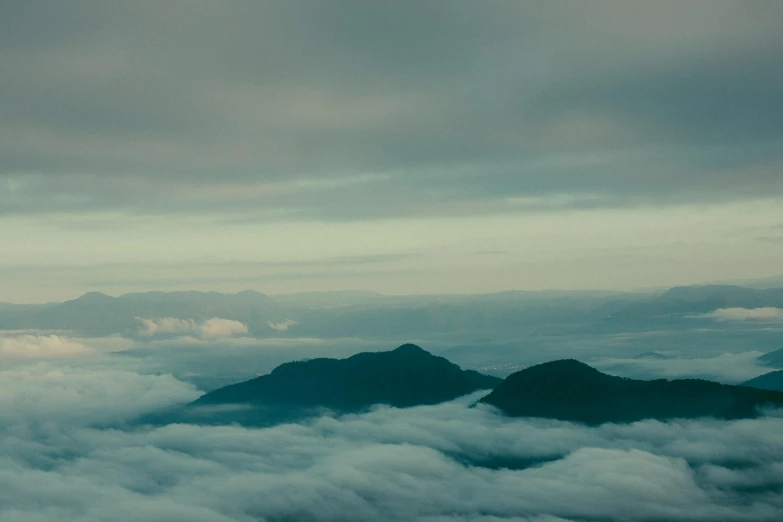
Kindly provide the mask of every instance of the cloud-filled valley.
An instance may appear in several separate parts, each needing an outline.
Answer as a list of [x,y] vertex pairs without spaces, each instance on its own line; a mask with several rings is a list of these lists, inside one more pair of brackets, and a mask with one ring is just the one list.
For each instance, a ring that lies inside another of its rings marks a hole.
[[[117,420],[110,405],[90,404],[95,416],[61,424],[37,425],[33,419],[5,420],[3,443],[3,499],[0,520],[203,520],[207,521],[304,520],[625,520],[775,520],[781,508],[783,449],[778,435],[783,419],[773,416],[751,421],[687,421],[664,423],[653,421],[590,428],[558,421],[506,419],[487,407],[470,407],[475,395],[449,403],[408,409],[380,407],[369,413],[259,429],[173,425],[150,429],[96,429],[89,426]],[[95,399],[84,395],[82,404],[58,405],[63,414],[77,411]]]
[[[295,520],[552,521],[633,520],[776,521],[783,506],[783,416],[771,409],[759,418],[739,420],[693,419],[589,426],[550,419],[507,417],[490,405],[475,403],[486,391],[439,404],[400,409],[379,405],[364,413],[320,416],[261,429],[236,425],[148,424],[142,420],[149,414],[192,401],[208,390],[264,374],[283,362],[321,357],[346,357],[360,351],[390,350],[394,333],[382,328],[365,337],[297,337],[297,328],[310,328],[319,313],[335,329],[335,319],[366,318],[375,305],[396,315],[423,307],[422,300],[346,295],[347,305],[334,295],[298,314],[295,297],[282,301],[291,330],[254,331],[236,319],[150,317],[122,333],[95,336],[55,330],[6,330],[0,338],[5,369],[0,373],[0,461],[0,522],[21,522],[138,520],[239,522]],[[605,314],[591,315],[591,306],[601,310],[616,296],[579,297],[502,296],[433,298],[447,329],[468,310],[483,313],[488,330],[469,330],[495,339],[459,344],[465,333],[445,335],[435,323],[419,333],[424,347],[478,370],[501,361],[499,375],[554,358],[578,357],[609,373],[645,379],[697,377],[735,384],[771,370],[758,356],[777,347],[780,333],[765,322],[695,320],[687,310],[664,323],[648,317],[648,328],[630,327],[621,318],[595,332]],[[511,330],[490,330],[500,324],[487,316],[497,302],[526,310],[525,299],[533,299],[532,310],[547,302],[550,310]],[[642,296],[618,306],[635,314],[659,297]]]

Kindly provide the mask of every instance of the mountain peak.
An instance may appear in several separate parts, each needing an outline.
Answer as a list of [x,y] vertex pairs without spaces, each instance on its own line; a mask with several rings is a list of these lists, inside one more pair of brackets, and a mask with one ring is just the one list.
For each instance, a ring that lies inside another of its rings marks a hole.
[[444,358],[433,355],[414,344],[405,344],[392,351],[359,353],[345,359],[321,358],[282,364],[266,375],[210,392],[195,401],[194,406],[229,404],[242,404],[261,409],[242,410],[243,419],[231,419],[237,422],[248,422],[254,411],[258,411],[256,423],[284,413],[286,418],[324,408],[340,412],[353,412],[362,411],[376,404],[384,404],[396,407],[406,407],[443,402],[478,390],[492,388],[500,383],[500,379],[463,369]]
[[392,351],[393,353],[404,354],[415,354],[420,355],[422,354],[433,355],[428,352],[417,345],[411,343],[407,343],[400,346]]
[[110,300],[114,299],[113,297],[98,291],[92,291],[84,294],[76,299],[74,300],[77,301],[83,302],[88,301]]
[[266,295],[261,293],[255,290],[249,289],[248,289],[237,292],[236,295],[262,296]]
[[575,359],[562,359],[544,363],[529,367],[513,374],[508,377],[518,376],[514,378],[523,378],[537,377],[549,375],[555,375],[559,378],[571,378],[579,377],[588,378],[604,375],[596,369],[582,362]]

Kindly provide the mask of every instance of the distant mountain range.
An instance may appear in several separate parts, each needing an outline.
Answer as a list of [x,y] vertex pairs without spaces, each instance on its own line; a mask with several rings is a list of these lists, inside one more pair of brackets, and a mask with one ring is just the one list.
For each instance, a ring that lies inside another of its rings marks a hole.
[[643,381],[607,375],[577,360],[559,360],[531,367],[510,375],[481,401],[495,406],[508,415],[516,417],[543,417],[595,425],[610,422],[632,422],[650,418],[659,419],[712,417],[724,419],[747,418],[756,417],[759,407],[766,406],[783,407],[783,393],[762,390],[741,386],[734,386],[696,379]]
[[435,332],[514,331],[521,324],[543,325],[554,322],[594,319],[601,303],[615,292],[508,292],[480,295],[433,295],[389,296],[371,292],[314,292],[270,297],[250,289],[234,294],[211,292],[155,292],[133,293],[115,297],[98,292],[91,292],[71,301],[38,305],[21,305],[0,302],[0,330],[38,329],[43,330],[69,330],[83,335],[132,334],[140,329],[138,319],[175,319],[199,321],[218,318],[242,322],[249,329],[249,335],[262,337],[292,335],[304,337],[393,337]]
[[271,325],[286,321],[285,313],[277,303],[266,295],[250,290],[232,294],[224,294],[216,292],[157,292],[131,293],[116,297],[97,292],[90,292],[76,299],[64,302],[38,306],[8,305],[0,310],[0,328],[13,330],[32,329],[70,330],[89,335],[99,335],[117,333],[132,335],[139,327],[138,318],[150,319],[169,318],[202,321],[217,317],[241,322],[247,326],[251,334],[256,333],[261,334],[274,331]]
[[444,358],[435,356],[411,343],[388,352],[360,353],[346,359],[317,359],[287,363],[277,367],[270,374],[215,390],[177,411],[163,412],[150,422],[186,422],[212,424],[235,423],[258,426],[294,421],[324,412],[349,413],[365,411],[374,405],[383,404],[400,408],[444,402],[483,389],[494,389],[480,401],[494,406],[507,415],[515,417],[539,417],[571,421],[594,425],[610,422],[631,422],[646,419],[698,418],[709,417],[728,419],[756,417],[761,406],[783,407],[783,393],[693,379],[643,381],[610,376],[576,360],[561,360],[530,367],[512,374],[504,380],[460,368]]
[[320,292],[271,297],[249,289],[232,295],[213,292],[151,292],[126,294],[116,298],[94,291],[70,301],[40,305],[18,305],[0,302],[0,330],[68,330],[83,335],[133,334],[139,331],[138,318],[153,320],[169,318],[199,322],[217,318],[241,322],[248,328],[248,335],[257,337],[286,336],[332,338],[346,337],[383,338],[387,339],[436,333],[458,336],[496,334],[503,336],[522,330],[560,333],[573,330],[602,332],[629,329],[652,322],[658,325],[663,321],[682,325],[691,318],[721,308],[783,307],[783,289],[756,289],[727,285],[674,287],[662,293],[560,292],[506,292],[478,295],[441,295],[387,296],[371,292]]
[[661,294],[631,302],[611,313],[612,318],[617,319],[651,318],[693,314],[704,314],[722,308],[757,308],[772,307],[783,308],[783,288],[767,288],[759,289],[730,285],[696,285],[676,287],[672,288]]
[[644,352],[637,355],[633,357],[633,359],[646,360],[667,360],[671,359],[671,356],[659,352],[651,351],[647,351],[649,352]]

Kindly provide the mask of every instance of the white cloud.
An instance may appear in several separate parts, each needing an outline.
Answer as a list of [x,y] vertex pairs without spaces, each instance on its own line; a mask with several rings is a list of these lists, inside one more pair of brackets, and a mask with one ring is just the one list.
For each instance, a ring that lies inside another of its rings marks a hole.
[[130,340],[119,336],[114,336],[94,338],[82,338],[59,334],[31,333],[24,333],[20,334],[14,331],[0,331],[0,359],[7,360],[14,360],[71,358],[97,354],[115,352],[130,349],[134,343]]
[[[156,369],[180,365],[167,359],[149,361],[173,350],[153,350],[140,361],[131,352],[79,359],[19,362],[17,368],[0,370],[0,522],[190,522],[243,522],[289,519],[339,521],[509,522],[558,522],[584,520],[778,521],[783,505],[783,438],[783,415],[736,421],[696,420],[588,427],[554,420],[505,418],[487,405],[471,406],[482,392],[444,404],[406,409],[380,407],[366,414],[319,418],[303,424],[288,424],[265,429],[179,425],[150,428],[120,426],[141,414],[196,398],[197,390],[165,373],[146,376],[130,370],[136,364]],[[758,354],[749,352],[732,359],[729,354],[714,359],[716,367],[736,366]],[[101,340],[79,340],[99,351]],[[226,339],[217,343],[242,344],[242,339]],[[150,345],[173,341],[153,340]]]
[[193,335],[204,338],[224,338],[248,333],[247,326],[238,321],[219,318],[215,317],[198,323],[192,319],[165,318],[155,319],[136,318],[140,323],[140,334],[144,336],[169,335]]
[[198,331],[202,337],[211,338],[221,338],[244,334],[248,334],[248,328],[242,323],[238,321],[216,318],[212,318],[199,324]]
[[48,333],[44,331],[31,330],[27,331],[0,330],[0,360],[8,362],[21,362],[34,359],[58,359],[67,358],[72,359],[126,350],[131,348],[133,344],[131,340],[116,336],[93,338],[86,338],[72,337],[63,333]]
[[12,337],[0,338],[0,359],[37,359],[82,356],[94,353],[94,349],[77,341],[57,335],[35,335],[25,334]]
[[177,380],[170,375],[141,375],[131,371],[102,368],[80,368],[42,363],[0,371],[0,426],[18,424],[85,425],[93,423],[105,424],[129,419],[156,408],[189,401],[194,399],[200,394],[193,386]]
[[297,322],[290,319],[286,319],[282,322],[278,323],[268,322],[268,325],[273,329],[279,331],[286,331],[291,326],[298,324]]
[[183,319],[169,318],[153,319],[137,318],[141,325],[140,330],[141,335],[148,336],[153,336],[163,334],[188,334],[192,332],[197,328],[194,320],[190,319],[185,320]]
[[730,383],[739,383],[768,372],[769,368],[760,366],[757,359],[764,353],[757,350],[739,353],[725,353],[711,357],[672,357],[668,359],[604,358],[590,364],[607,373],[626,377],[646,379],[661,378],[701,378]]
[[692,316],[696,318],[706,318],[721,322],[732,321],[751,321],[774,322],[783,322],[783,309],[772,307],[766,307],[751,309],[745,308],[734,307],[730,308],[721,308],[708,313]]
[[[398,521],[528,521],[547,522],[588,519],[734,521],[778,521],[783,499],[774,489],[783,481],[783,417],[731,422],[719,421],[644,422],[591,428],[558,421],[504,418],[488,407],[469,407],[475,396],[440,405],[407,409],[379,408],[369,414],[317,419],[307,424],[288,424],[266,429],[173,425],[147,430],[101,430],[79,427],[52,435],[22,437],[12,430],[0,442],[0,521],[72,521],[201,520],[218,522],[284,519]],[[540,459],[540,463],[521,469],[483,467],[480,463],[495,458],[519,461]],[[74,402],[60,409],[78,408]],[[84,394],[88,403],[94,394]]]

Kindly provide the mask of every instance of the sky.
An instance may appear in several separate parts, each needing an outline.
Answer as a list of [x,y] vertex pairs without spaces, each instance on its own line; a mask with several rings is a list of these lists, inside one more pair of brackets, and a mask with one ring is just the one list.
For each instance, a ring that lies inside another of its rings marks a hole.
[[780,275],[783,251],[783,3],[776,1],[601,1],[587,2],[427,1],[140,1],[136,2],[4,0],[0,12],[0,301],[37,302],[68,299],[94,289],[114,295],[130,291],[191,289],[229,291],[251,288],[268,293],[356,289],[393,293],[467,293],[522,289],[645,288]]

